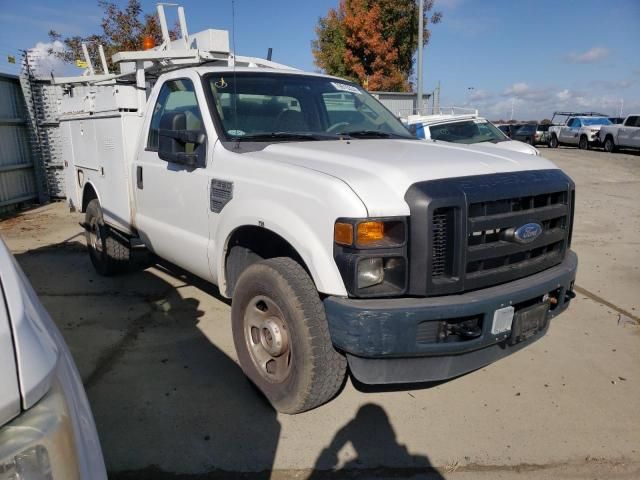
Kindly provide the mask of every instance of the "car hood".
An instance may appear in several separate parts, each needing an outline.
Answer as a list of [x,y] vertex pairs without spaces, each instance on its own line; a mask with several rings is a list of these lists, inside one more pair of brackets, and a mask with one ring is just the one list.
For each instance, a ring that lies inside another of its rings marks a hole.
[[280,143],[272,144],[261,150],[244,154],[260,159],[286,163],[314,170],[337,178],[345,182],[362,200],[370,216],[384,216],[409,215],[409,209],[404,197],[409,187],[416,182],[447,178],[507,172],[558,168],[551,162],[541,157],[497,149],[479,148],[432,141],[375,139]]
[[531,155],[537,155],[539,154],[538,150],[534,147],[523,142],[515,140],[509,140],[496,143],[486,142],[477,143],[472,145],[472,147],[477,147],[477,146],[490,148],[491,149],[499,149]]

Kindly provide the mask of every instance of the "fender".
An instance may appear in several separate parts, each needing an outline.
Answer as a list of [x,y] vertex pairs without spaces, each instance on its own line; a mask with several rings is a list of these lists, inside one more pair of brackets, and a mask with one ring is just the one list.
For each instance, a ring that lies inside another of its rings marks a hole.
[[[318,291],[327,294],[347,297],[347,292],[333,257],[333,220],[322,218],[306,219],[289,207],[269,200],[262,200],[259,205],[253,202],[240,200],[231,202],[223,211],[219,221],[215,236],[209,244],[209,260],[214,281],[219,287],[221,294],[226,296],[225,262],[229,239],[238,228],[245,226],[257,226],[262,227],[280,236],[294,248],[307,266]],[[328,233],[320,236],[308,222],[312,220],[317,228]],[[357,216],[367,216],[363,206],[361,212]]]
[[[82,186],[82,198],[80,199],[81,203],[80,202],[81,207],[84,206],[86,190],[87,190],[87,186],[90,186],[93,190],[96,195],[97,198],[102,206],[102,202],[101,195],[99,191],[99,190],[95,184],[91,179],[85,179],[85,180]],[[85,208],[82,208],[81,212],[85,212]]]

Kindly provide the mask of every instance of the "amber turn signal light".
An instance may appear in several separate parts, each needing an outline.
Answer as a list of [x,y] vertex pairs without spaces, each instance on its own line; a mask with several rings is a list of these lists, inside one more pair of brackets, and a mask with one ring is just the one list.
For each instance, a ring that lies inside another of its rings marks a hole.
[[155,46],[155,42],[152,36],[145,36],[143,39],[143,50],[149,50],[154,48]]
[[336,222],[334,229],[334,241],[339,244],[349,246],[353,245],[353,225],[348,223]]
[[384,238],[384,223],[380,221],[366,221],[358,224],[357,229],[357,243],[361,245],[370,245],[382,241]]

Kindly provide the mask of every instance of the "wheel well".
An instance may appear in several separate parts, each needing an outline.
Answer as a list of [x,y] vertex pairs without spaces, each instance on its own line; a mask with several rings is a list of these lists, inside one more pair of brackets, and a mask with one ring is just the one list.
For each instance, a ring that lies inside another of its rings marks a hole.
[[[231,298],[236,283],[241,273],[252,264],[265,259],[280,257],[287,257],[296,261],[310,274],[309,270],[302,258],[292,245],[281,236],[267,229],[254,226],[244,226],[235,230],[231,235],[227,244],[227,252],[225,260],[226,293]],[[236,252],[242,253],[231,255],[232,249],[240,247]]]
[[607,139],[611,139],[613,142],[613,135],[610,133],[609,133],[605,136],[605,140]]
[[92,185],[88,183],[84,186],[82,198],[82,207],[81,212],[84,213],[90,201],[98,198],[98,197]]

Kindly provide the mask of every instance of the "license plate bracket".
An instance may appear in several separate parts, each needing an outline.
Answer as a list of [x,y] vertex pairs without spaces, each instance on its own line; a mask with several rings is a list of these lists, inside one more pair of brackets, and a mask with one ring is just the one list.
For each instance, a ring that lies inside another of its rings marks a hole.
[[540,303],[516,311],[514,315],[511,334],[509,341],[512,345],[528,339],[529,338],[545,328],[548,320],[549,301]]

